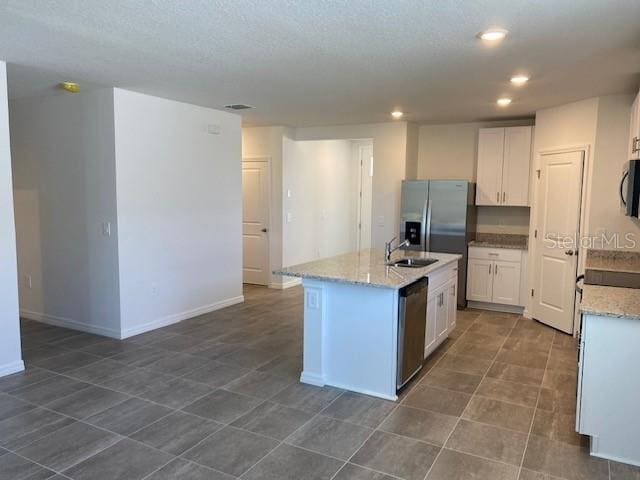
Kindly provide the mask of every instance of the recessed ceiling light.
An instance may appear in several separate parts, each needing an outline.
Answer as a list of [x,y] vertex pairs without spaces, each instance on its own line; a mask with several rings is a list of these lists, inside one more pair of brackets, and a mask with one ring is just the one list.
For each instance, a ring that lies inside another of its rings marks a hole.
[[481,40],[488,42],[498,42],[502,40],[507,36],[508,32],[507,30],[499,28],[492,28],[479,33],[478,36]]
[[525,84],[529,79],[528,75],[519,74],[511,77],[510,82],[515,85],[520,86]]
[[393,118],[398,119],[402,117],[403,116],[403,112],[398,110],[394,110],[391,114]]
[[74,82],[65,81],[59,83],[59,87],[64,90],[71,93],[78,93],[80,90],[80,86],[79,84]]
[[507,97],[501,97],[503,98],[499,98],[496,103],[499,105],[497,106],[505,107],[509,105],[512,101],[512,99]]

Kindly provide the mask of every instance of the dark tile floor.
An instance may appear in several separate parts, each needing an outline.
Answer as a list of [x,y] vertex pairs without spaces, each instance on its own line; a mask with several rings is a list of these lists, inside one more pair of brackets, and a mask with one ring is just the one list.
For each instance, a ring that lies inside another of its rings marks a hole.
[[459,312],[457,330],[429,359],[419,377],[402,392],[400,403],[393,403],[332,388],[318,388],[298,383],[301,364],[302,293],[299,288],[281,291],[246,286],[246,303],[123,341],[119,341],[28,321],[21,323],[26,372],[0,379],[0,480],[72,479],[81,480],[241,479],[430,480],[482,479],[501,480],[640,480],[640,469],[588,456],[585,439],[574,433],[576,358],[574,339],[530,320],[512,315],[473,311]]

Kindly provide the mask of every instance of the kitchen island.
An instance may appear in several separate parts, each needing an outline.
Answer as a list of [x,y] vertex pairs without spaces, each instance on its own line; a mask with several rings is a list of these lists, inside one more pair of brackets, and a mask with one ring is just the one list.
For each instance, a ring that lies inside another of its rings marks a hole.
[[[424,358],[430,354],[448,335],[455,326],[458,264],[461,255],[426,252],[396,252],[391,262],[386,262],[383,250],[369,249],[276,270],[275,274],[302,278],[304,289],[304,314],[303,371],[300,378],[301,382],[319,386],[328,385],[392,400],[397,400],[398,328],[400,290],[423,278],[428,278],[428,295],[425,320],[426,324]],[[413,268],[389,265],[402,258],[432,259],[436,262],[423,267]]]

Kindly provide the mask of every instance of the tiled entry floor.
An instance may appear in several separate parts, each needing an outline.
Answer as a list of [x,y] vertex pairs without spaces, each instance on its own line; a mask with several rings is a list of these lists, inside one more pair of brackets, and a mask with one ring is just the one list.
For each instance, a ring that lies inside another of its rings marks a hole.
[[107,480],[166,479],[212,480],[233,479],[444,480],[640,479],[640,470],[588,456],[583,439],[574,433],[576,351],[571,338],[532,321],[511,315],[469,311],[459,312],[458,326],[452,338],[429,359],[420,377],[410,385],[398,404],[328,388],[317,388],[297,383],[300,368],[302,293],[298,288],[282,292],[247,286],[245,303],[121,342],[24,320],[22,327],[26,372],[0,379],[0,480],[47,479]]

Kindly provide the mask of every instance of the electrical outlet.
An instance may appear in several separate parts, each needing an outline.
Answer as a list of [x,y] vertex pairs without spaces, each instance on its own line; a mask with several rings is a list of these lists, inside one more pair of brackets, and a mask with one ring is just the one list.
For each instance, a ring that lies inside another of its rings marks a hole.
[[291,212],[287,212],[286,217],[286,221],[287,223],[291,223],[293,219],[293,216]]
[[156,283],[152,283],[151,286],[151,293],[152,297],[156,297],[158,294],[158,288]]
[[385,223],[385,217],[381,215],[382,216],[378,216],[378,220],[377,223],[379,227],[384,227]]
[[32,276],[28,274],[27,274],[25,275],[24,276],[24,286],[29,289],[32,289]]
[[102,235],[106,237],[110,237],[111,235],[111,222],[102,222]]

